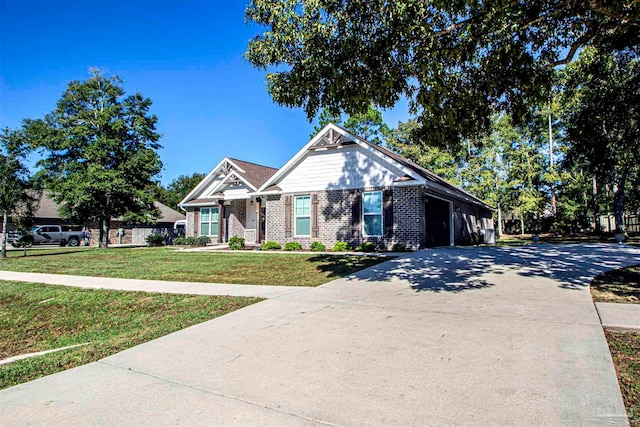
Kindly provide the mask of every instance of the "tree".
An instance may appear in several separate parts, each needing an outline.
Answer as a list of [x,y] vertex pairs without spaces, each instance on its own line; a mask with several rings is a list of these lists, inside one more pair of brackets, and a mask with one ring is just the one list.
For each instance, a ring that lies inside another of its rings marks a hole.
[[156,130],[157,116],[148,114],[152,101],[138,93],[126,97],[120,77],[107,77],[95,68],[87,81],[71,81],[54,110],[43,119],[27,123],[33,146],[44,150],[45,158],[37,163],[42,168],[38,174],[60,207],[60,214],[64,217],[86,223],[96,221],[99,225],[99,247],[107,248],[110,220],[119,217],[125,222],[149,223],[154,221],[160,213],[154,208],[151,187],[163,167],[157,153],[159,136]]
[[370,105],[369,108],[363,113],[359,113],[352,115],[345,121],[344,126],[345,128],[354,134],[364,139],[377,145],[384,145],[385,137],[389,130],[388,126],[383,121],[381,112]]
[[384,123],[381,112],[370,105],[364,113],[357,113],[348,117],[346,121],[343,122],[341,114],[337,114],[328,109],[323,109],[320,114],[318,126],[315,127],[312,137],[316,135],[320,130],[330,123],[341,125],[351,133],[377,145],[384,145],[386,136],[389,131],[389,127]]
[[609,181],[613,194],[613,209],[617,230],[624,231],[625,191],[631,179],[636,178],[640,167],[640,152],[637,145],[640,140],[640,64],[637,53],[628,49],[616,51],[610,49],[602,50],[587,48],[581,53],[578,61],[567,67],[564,76],[564,120],[567,136],[571,143],[570,158],[576,164],[582,163],[599,182]]
[[0,208],[3,223],[2,228],[1,257],[6,259],[6,249],[8,233],[8,218],[13,217],[14,223],[25,224],[31,218],[38,199],[34,190],[30,172],[24,163],[28,150],[25,133],[22,129],[16,130],[11,130],[7,128],[0,135]]
[[456,185],[461,185],[460,174],[460,168],[459,157],[437,147],[432,147],[414,143],[412,137],[414,129],[419,126],[413,119],[406,122],[399,122],[397,128],[389,129],[387,132],[386,142],[388,148],[451,182]]
[[341,114],[333,112],[326,108],[321,111],[319,116],[318,125],[314,128],[312,133],[309,138],[315,137],[325,126],[332,123],[338,125],[342,124],[342,118]]
[[164,204],[174,209],[176,209],[178,205],[190,191],[198,185],[204,178],[206,174],[200,173],[195,173],[189,176],[185,175],[181,175],[175,179],[165,188],[163,188],[159,191],[157,199]]
[[619,47],[637,47],[640,40],[640,2],[570,1],[451,1],[427,2],[420,0],[280,0],[252,0],[246,11],[247,21],[267,28],[250,41],[245,57],[256,67],[267,70],[267,89],[277,104],[303,108],[310,120],[322,108],[354,114],[366,112],[372,103],[382,108],[391,108],[403,97],[407,98],[419,124],[420,141],[436,145],[458,145],[467,138],[489,133],[491,126],[490,116],[497,111],[510,111],[514,119],[527,119],[528,107],[548,100],[554,77],[554,68],[571,62],[583,46],[599,46],[606,42]]

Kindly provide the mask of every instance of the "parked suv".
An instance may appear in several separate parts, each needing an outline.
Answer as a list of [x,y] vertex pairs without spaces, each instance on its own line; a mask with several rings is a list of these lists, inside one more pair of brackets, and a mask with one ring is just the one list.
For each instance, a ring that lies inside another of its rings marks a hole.
[[34,244],[58,244],[62,246],[68,245],[71,246],[79,246],[84,236],[81,226],[76,226],[42,225],[33,227],[30,233],[19,238],[12,242],[12,246],[21,246],[23,245],[28,247]]

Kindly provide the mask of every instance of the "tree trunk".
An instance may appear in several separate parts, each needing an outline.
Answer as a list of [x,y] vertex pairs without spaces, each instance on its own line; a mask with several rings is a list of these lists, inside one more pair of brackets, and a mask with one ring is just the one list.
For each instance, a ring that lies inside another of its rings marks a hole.
[[615,231],[625,232],[624,215],[624,190],[628,173],[628,169],[624,169],[619,175],[616,170],[611,174],[618,179],[613,180],[614,201],[613,205],[615,221]]
[[524,215],[522,212],[520,216],[521,230],[521,236],[524,236],[525,232],[524,221]]
[[4,211],[3,214],[3,227],[2,232],[1,253],[1,258],[6,258],[6,249],[8,233],[7,234],[8,220],[8,215],[6,211]]
[[502,236],[503,233],[502,228],[502,213],[500,204],[498,201],[497,206],[497,211],[498,231],[498,236]]
[[592,182],[592,202],[593,206],[594,224],[595,230],[597,233],[601,233],[602,229],[600,221],[599,203],[598,198],[598,193],[597,180],[594,174]]
[[553,216],[557,216],[557,201],[555,193],[554,180],[554,175],[553,171],[554,169],[553,146],[553,137],[552,116],[550,111],[548,119],[549,133],[549,159],[551,179],[550,186],[551,198],[552,212]]
[[109,226],[109,219],[102,218],[100,221],[99,227],[99,248],[104,249],[108,248]]

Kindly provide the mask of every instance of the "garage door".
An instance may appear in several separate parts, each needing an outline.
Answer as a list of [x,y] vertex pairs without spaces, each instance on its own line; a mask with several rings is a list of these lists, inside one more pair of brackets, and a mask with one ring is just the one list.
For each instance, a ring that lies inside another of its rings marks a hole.
[[446,246],[450,245],[451,216],[450,213],[449,202],[433,197],[427,197],[425,200],[426,224],[426,247]]

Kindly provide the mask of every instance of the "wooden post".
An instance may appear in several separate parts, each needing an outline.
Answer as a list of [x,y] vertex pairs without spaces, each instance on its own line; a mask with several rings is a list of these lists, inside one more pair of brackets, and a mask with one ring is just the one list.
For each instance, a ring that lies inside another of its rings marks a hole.
[[255,225],[256,234],[255,243],[257,244],[261,243],[260,238],[260,232],[261,220],[260,216],[261,212],[261,202],[262,198],[258,197],[255,202]]
[[220,200],[218,202],[218,237],[217,242],[222,244],[225,240],[225,212],[224,201]]

